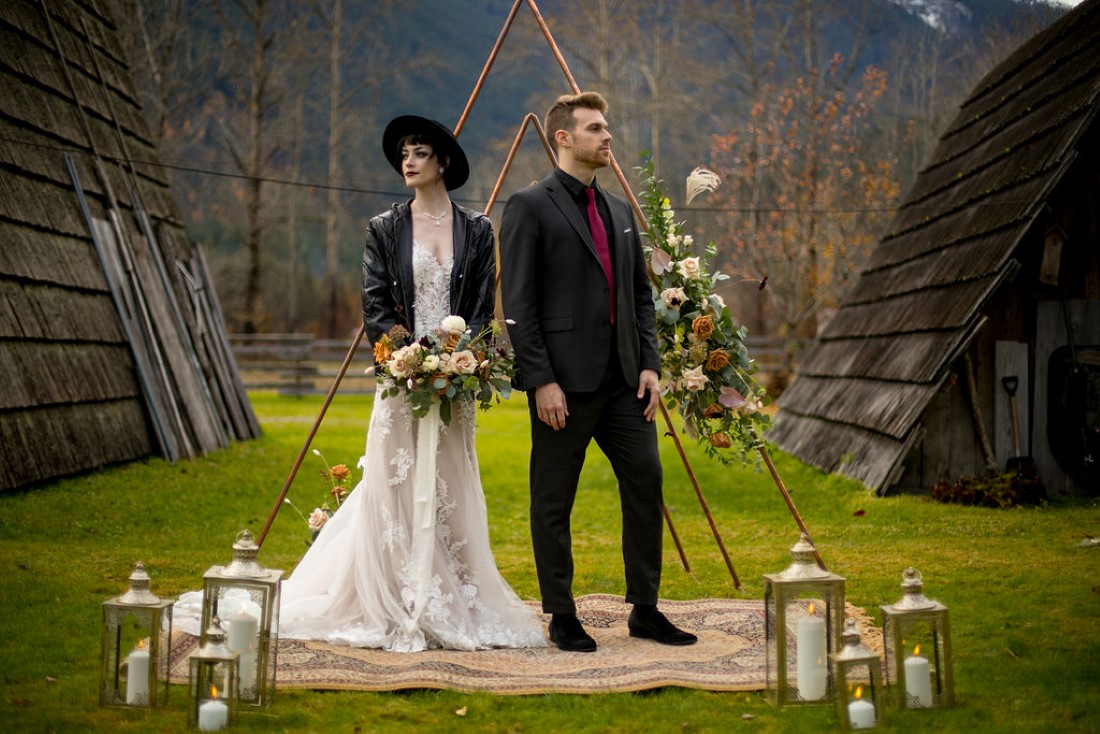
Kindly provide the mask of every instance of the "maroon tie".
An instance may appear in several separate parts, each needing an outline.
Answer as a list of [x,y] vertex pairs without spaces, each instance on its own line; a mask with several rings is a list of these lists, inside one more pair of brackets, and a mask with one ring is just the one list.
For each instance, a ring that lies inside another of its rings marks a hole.
[[615,288],[614,275],[607,235],[602,219],[599,214],[595,199],[596,190],[592,187],[587,187],[585,191],[588,200],[587,207],[587,214],[592,238],[608,284],[610,293],[610,323],[615,324]]

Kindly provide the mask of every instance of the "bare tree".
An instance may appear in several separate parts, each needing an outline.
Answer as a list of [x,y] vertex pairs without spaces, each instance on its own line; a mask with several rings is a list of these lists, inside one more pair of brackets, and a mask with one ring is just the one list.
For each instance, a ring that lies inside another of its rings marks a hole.
[[119,24],[120,38],[129,61],[132,78],[154,142],[162,154],[171,157],[195,143],[196,128],[180,123],[197,107],[208,90],[200,81],[212,74],[217,63],[216,44],[211,36],[194,32],[197,20],[211,9],[207,0],[111,0],[111,13],[117,20],[128,20]]
[[215,14],[221,26],[225,43],[224,72],[226,106],[219,121],[227,148],[237,168],[244,175],[245,245],[247,253],[247,267],[240,327],[246,333],[254,333],[260,328],[263,318],[261,279],[265,232],[270,223],[265,217],[264,184],[276,156],[284,147],[277,127],[279,107],[285,96],[285,66],[280,54],[287,49],[278,43],[278,25],[291,35],[298,21],[286,19],[294,6],[274,0],[232,0],[227,6],[215,5]]
[[[315,18],[319,20],[322,33],[327,39],[327,118],[328,122],[325,224],[325,269],[322,285],[323,298],[320,327],[321,336],[340,337],[351,323],[357,322],[357,310],[348,308],[349,290],[341,285],[349,279],[341,277],[340,248],[344,215],[342,190],[345,186],[347,175],[359,172],[343,164],[356,158],[349,155],[351,131],[369,129],[373,111],[370,107],[370,100],[382,90],[382,84],[398,82],[431,62],[430,55],[422,55],[414,61],[399,61],[391,44],[369,42],[365,34],[369,31],[376,33],[383,23],[391,19],[393,0],[383,0],[373,3],[370,10],[370,24],[349,20],[344,0],[317,0],[311,7]],[[351,80],[345,79],[345,71],[351,69]]]

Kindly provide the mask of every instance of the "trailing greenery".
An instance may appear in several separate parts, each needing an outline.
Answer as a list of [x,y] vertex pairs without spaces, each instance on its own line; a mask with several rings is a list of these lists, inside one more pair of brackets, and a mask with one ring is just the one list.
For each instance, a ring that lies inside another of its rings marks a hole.
[[[264,430],[262,438],[177,465],[153,459],[0,496],[0,731],[186,732],[187,690],[174,685],[167,709],[148,713],[98,708],[100,604],[124,591],[132,563],[144,560],[155,592],[168,597],[199,587],[206,568],[229,561],[233,536],[244,527],[260,532],[316,415],[320,400],[253,395]],[[1044,506],[998,510],[938,503],[926,497],[878,498],[852,482],[822,474],[778,453],[777,466],[830,569],[847,578],[847,599],[880,619],[879,605],[899,599],[901,572],[912,564],[925,575],[925,593],[950,607],[958,705],[950,709],[891,713],[882,731],[1083,732],[1099,730],[1100,648],[1100,550],[1077,546],[1084,534],[1100,535],[1098,501],[1054,498]],[[671,688],[637,694],[499,696],[423,690],[391,693],[280,691],[270,710],[242,715],[238,730],[302,732],[443,731],[484,732],[625,732],[644,727],[653,732],[799,732],[837,729],[832,707],[774,708],[758,693],[718,693]],[[763,597],[762,574],[785,569],[798,530],[768,474],[711,462],[690,441],[687,449],[744,588],[735,590],[671,441],[664,439],[666,499],[693,573],[681,570],[673,544],[666,541],[663,598]],[[525,599],[537,596],[527,523],[527,410],[521,397],[479,415],[479,450],[491,521],[492,541],[502,573]],[[574,518],[578,594],[623,592],[617,491],[607,462],[596,451],[585,470]],[[370,398],[338,395],[314,442],[328,461],[353,466],[362,452]],[[259,559],[267,566],[292,570],[308,537],[304,519],[286,507],[273,524]],[[330,488],[315,457],[307,458],[289,496],[309,507]]]

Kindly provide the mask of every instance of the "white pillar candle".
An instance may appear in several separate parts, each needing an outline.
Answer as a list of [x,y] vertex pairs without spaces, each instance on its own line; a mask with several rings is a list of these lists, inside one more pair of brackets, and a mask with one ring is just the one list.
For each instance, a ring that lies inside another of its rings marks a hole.
[[918,645],[911,656],[906,659],[904,664],[907,704],[908,708],[924,708],[933,706],[929,660],[919,655],[920,648]]
[[[243,699],[246,695],[246,691],[254,688],[256,679],[256,657],[251,646],[240,654],[239,659],[239,680],[240,694]],[[250,694],[247,698],[254,698]]]
[[825,664],[826,654],[826,640],[825,619],[813,615],[813,605],[809,606],[809,615],[800,619],[797,624],[796,631],[797,679],[798,693],[804,701],[821,700],[826,694],[827,681]]
[[258,621],[257,617],[249,613],[243,605],[240,612],[230,617],[226,644],[229,649],[235,652],[243,652],[249,650],[253,646],[258,630]]
[[220,700],[214,699],[206,702],[200,705],[198,715],[198,728],[202,731],[218,731],[222,729],[226,726],[228,719],[228,706]]
[[848,715],[851,728],[856,729],[874,728],[876,724],[875,711],[874,707],[870,702],[858,699],[848,704]]
[[143,643],[139,643],[139,647],[132,651],[128,658],[126,703],[132,705],[136,704],[143,705],[149,702],[148,696],[149,692],[148,680],[149,674],[149,652],[144,649]]

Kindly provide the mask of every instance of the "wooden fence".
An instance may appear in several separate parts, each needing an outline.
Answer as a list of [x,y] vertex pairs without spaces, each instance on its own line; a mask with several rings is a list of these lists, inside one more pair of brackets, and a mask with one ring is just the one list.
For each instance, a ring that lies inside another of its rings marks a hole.
[[[284,333],[280,334],[232,334],[229,338],[246,390],[277,390],[280,394],[297,396],[326,393],[331,386],[353,340],[321,339],[307,333]],[[365,371],[374,365],[370,348],[361,344],[340,385],[341,393],[371,393],[374,389],[374,378]]]
[[[307,333],[281,333],[283,334],[229,335],[230,344],[247,390],[275,390],[281,394],[298,396],[327,393],[351,345],[351,340],[321,339]],[[799,357],[810,344],[777,337],[763,336],[749,336],[746,342],[749,352],[761,368],[757,378],[773,392],[781,391],[790,380]],[[362,343],[341,383],[340,392],[349,394],[374,392],[374,378],[365,371],[372,366],[371,350]]]

